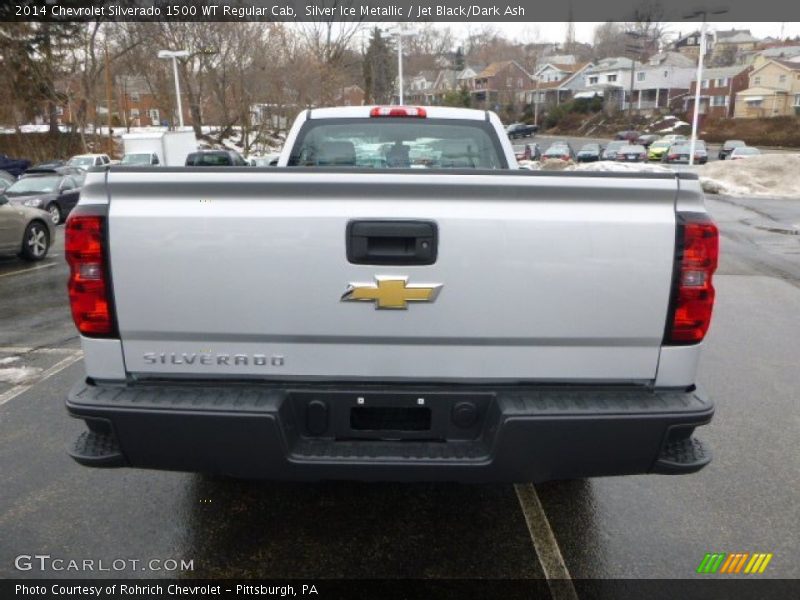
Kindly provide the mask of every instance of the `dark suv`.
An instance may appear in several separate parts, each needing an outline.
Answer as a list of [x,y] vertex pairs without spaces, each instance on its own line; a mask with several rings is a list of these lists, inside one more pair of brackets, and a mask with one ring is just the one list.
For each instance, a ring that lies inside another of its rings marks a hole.
[[211,167],[222,166],[250,166],[238,152],[231,150],[205,150],[190,153],[187,157],[185,166]]

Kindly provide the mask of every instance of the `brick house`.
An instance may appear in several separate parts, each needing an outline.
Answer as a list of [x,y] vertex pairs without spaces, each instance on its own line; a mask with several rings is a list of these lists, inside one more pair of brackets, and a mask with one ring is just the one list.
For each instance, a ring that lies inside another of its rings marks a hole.
[[[736,95],[749,87],[749,74],[752,68],[740,65],[735,66],[704,69],[700,90],[700,97],[699,114],[714,117],[729,118],[733,116],[736,104]],[[697,81],[693,78],[684,104],[687,112],[693,112]]]
[[471,91],[474,106],[489,109],[497,109],[502,106],[524,102],[526,90],[530,87],[531,76],[524,68],[515,61],[510,60],[491,63],[474,77],[474,87]]

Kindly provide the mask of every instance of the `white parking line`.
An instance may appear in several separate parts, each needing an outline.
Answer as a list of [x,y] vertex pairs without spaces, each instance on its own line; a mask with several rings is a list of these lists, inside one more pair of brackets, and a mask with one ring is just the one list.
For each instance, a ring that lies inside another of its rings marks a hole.
[[1,406],[25,392],[35,385],[47,379],[63,370],[84,357],[81,350],[76,350],[70,355],[63,359],[45,371],[38,377],[37,381],[27,384],[14,386],[2,394],[0,394],[0,406]]
[[0,353],[19,354],[35,353],[50,354],[73,354],[80,349],[74,348],[48,348],[26,347],[11,346],[5,347],[0,346]]
[[529,533],[549,587],[553,600],[577,600],[578,596],[571,577],[533,484],[515,484],[515,489],[528,529]]
[[0,278],[8,277],[25,273],[42,269],[51,268],[56,266],[61,263],[50,263],[46,264],[21,270],[13,271],[8,273],[0,274]]

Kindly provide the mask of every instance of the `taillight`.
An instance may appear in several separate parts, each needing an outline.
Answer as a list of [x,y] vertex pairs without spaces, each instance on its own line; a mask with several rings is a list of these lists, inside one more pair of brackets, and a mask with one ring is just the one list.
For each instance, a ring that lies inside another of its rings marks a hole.
[[370,117],[399,117],[422,118],[426,118],[426,110],[421,107],[395,106],[376,106],[371,109],[370,113]]
[[65,241],[65,255],[70,268],[68,290],[73,320],[81,334],[94,337],[112,337],[115,333],[114,317],[110,299],[110,287],[108,276],[107,254],[105,251],[106,215],[90,214],[95,211],[88,207],[79,207],[75,209],[66,222]]
[[703,340],[710,326],[715,294],[712,278],[718,262],[719,235],[717,227],[705,213],[678,213],[678,223],[675,278],[673,284],[673,296],[665,340],[666,344],[694,344]]

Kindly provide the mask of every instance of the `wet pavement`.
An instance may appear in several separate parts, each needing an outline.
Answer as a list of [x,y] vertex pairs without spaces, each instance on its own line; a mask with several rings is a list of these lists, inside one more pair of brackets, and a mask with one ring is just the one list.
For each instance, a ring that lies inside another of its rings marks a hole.
[[[93,573],[101,577],[327,577],[538,578],[544,575],[513,485],[470,486],[447,484],[292,484],[239,481],[191,474],[125,470],[94,470],[77,466],[63,451],[84,426],[67,417],[62,401],[68,388],[82,373],[82,362],[68,363],[78,345],[66,301],[64,256],[52,256],[41,270],[13,258],[0,261],[0,577],[41,576],[13,568],[18,554],[50,554],[54,557],[103,560],[193,560],[194,571],[141,570],[141,563],[127,563],[122,571]],[[772,552],[775,556],[763,577],[800,577],[800,453],[796,448],[800,433],[800,238],[754,228],[747,220],[771,214],[800,222],[800,205],[778,200],[748,207],[748,201],[709,201],[709,208],[723,231],[721,267],[716,278],[717,307],[700,368],[699,382],[715,400],[718,411],[712,424],[698,432],[713,448],[715,460],[699,474],[678,477],[646,476],[553,482],[535,487],[568,570],[573,577],[692,577],[705,552]],[[88,573],[49,572],[46,576],[84,576]],[[61,254],[61,227],[55,254]]]

